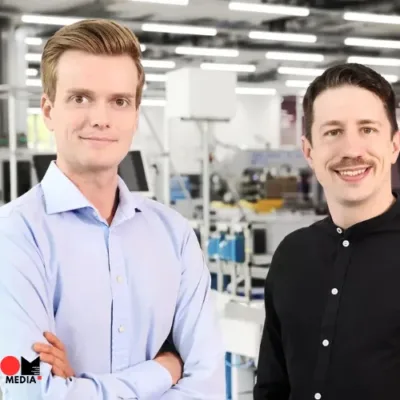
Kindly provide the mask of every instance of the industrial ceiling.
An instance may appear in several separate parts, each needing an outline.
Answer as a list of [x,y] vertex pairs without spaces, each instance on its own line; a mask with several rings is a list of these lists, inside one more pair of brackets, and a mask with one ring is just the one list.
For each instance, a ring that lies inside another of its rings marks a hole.
[[[143,56],[148,77],[147,91],[163,91],[164,73],[171,69],[186,66],[199,66],[203,68],[237,70],[239,82],[242,87],[254,87],[294,93],[304,90],[310,80],[326,68],[337,63],[356,61],[368,64],[387,77],[399,93],[400,69],[400,5],[393,1],[353,0],[288,0],[284,1],[234,0],[97,0],[93,1],[77,0],[0,0],[0,10],[5,15],[24,15],[22,24],[27,26],[32,34],[43,39],[42,45],[29,44],[29,53],[34,54],[40,53],[43,42],[63,23],[51,24],[50,19],[39,21],[36,15],[82,18],[104,17],[121,21],[130,26],[139,38],[143,46]],[[29,68],[39,68],[39,61],[30,61]]]

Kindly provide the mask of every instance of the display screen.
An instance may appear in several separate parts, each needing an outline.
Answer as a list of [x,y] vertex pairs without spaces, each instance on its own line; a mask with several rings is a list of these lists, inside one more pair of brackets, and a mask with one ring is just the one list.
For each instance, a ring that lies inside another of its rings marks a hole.
[[126,184],[130,191],[137,192],[148,192],[149,188],[145,169],[141,151],[130,151],[121,163],[119,167],[119,174]]

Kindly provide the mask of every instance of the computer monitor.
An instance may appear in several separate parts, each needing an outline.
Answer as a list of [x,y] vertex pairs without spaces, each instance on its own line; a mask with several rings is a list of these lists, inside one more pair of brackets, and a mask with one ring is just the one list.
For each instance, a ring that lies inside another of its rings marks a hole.
[[[135,192],[139,192],[146,196],[152,196],[149,184],[148,173],[147,166],[143,159],[143,152],[140,150],[134,150],[129,152],[120,164],[118,169],[118,173],[126,184],[130,191]],[[56,154],[48,153],[44,154],[33,154],[33,163],[36,173],[38,181],[39,182],[43,179],[52,160],[56,160]]]
[[[31,189],[32,185],[31,172],[31,162],[27,160],[17,160],[17,196],[20,197]],[[2,192],[2,196],[1,200],[3,203],[7,203],[11,201],[11,195],[10,172],[10,160],[6,160],[2,162],[2,188],[0,188]]]
[[143,152],[140,150],[134,150],[130,151],[120,164],[118,172],[121,178],[123,179],[130,191],[135,192],[139,192],[146,196],[152,196],[149,183],[147,166],[143,159]]
[[56,160],[56,154],[54,153],[46,153],[44,154],[34,154],[33,157],[33,164],[36,174],[38,182],[41,182],[44,177],[51,162],[51,161]]

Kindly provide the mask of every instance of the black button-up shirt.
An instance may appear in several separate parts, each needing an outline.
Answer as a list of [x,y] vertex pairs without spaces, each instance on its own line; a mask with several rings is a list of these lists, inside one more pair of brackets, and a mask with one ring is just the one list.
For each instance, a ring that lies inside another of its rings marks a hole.
[[266,322],[263,333],[254,396],[254,400],[385,400],[400,399],[400,202],[398,198],[393,206],[382,215],[357,224],[346,230],[334,225],[331,219],[327,218],[308,227],[289,234],[282,242],[274,255],[265,289]]

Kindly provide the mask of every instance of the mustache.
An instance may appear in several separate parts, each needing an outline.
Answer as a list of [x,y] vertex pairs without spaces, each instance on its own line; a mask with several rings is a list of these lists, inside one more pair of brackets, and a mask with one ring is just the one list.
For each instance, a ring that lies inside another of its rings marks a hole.
[[343,159],[339,162],[331,166],[332,169],[342,169],[350,167],[356,167],[361,166],[366,167],[364,166],[373,167],[374,163],[369,160],[365,160],[362,158],[357,158],[349,159],[351,158],[347,158]]

